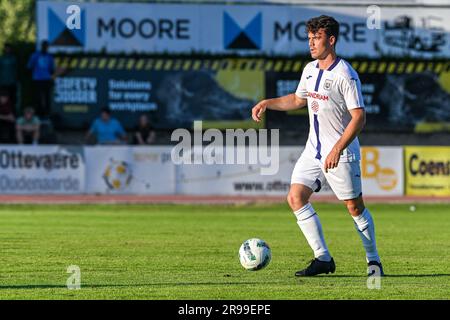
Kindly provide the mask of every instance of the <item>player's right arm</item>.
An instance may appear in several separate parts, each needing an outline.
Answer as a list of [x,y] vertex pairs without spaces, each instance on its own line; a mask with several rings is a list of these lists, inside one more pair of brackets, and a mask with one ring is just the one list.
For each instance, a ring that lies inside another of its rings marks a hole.
[[299,97],[297,94],[293,93],[288,95],[277,98],[267,99],[261,101],[252,108],[252,117],[254,121],[259,122],[261,121],[262,114],[268,109],[272,110],[281,111],[286,111],[298,109],[303,107],[307,105],[307,99]]

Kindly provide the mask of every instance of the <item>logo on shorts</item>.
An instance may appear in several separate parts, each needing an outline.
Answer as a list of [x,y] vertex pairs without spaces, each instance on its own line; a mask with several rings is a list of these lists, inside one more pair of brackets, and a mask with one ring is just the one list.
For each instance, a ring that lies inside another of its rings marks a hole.
[[311,108],[315,114],[316,113],[317,113],[319,109],[319,105],[317,101],[314,100],[311,104]]
[[330,89],[331,91],[331,86],[333,81],[330,79],[326,79],[323,87],[324,89],[329,91]]

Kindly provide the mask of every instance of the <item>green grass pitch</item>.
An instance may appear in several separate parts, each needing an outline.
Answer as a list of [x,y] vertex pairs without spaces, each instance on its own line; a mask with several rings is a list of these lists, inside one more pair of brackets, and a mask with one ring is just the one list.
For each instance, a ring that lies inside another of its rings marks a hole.
[[[274,205],[210,206],[172,205],[128,205],[0,206],[0,299],[252,299],[448,299],[450,295],[450,205],[434,205],[419,204],[416,211],[410,211],[407,204],[390,205],[376,204],[369,205],[376,224],[378,246],[387,276],[381,280],[381,289],[368,290],[367,285],[365,256],[360,239],[343,205],[314,204],[321,219],[328,245],[336,262],[336,274],[300,279],[294,277],[294,272],[307,264],[312,254],[287,205]],[[254,272],[243,270],[238,259],[238,250],[242,242],[251,236],[265,239],[272,247],[272,261],[266,269]],[[81,290],[68,290],[66,285],[68,265],[78,265],[81,271]]]

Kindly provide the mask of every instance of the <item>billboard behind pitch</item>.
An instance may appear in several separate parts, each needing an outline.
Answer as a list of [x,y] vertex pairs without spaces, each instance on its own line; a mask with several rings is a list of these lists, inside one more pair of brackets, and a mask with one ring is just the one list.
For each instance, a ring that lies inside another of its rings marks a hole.
[[[48,39],[53,50],[97,52],[104,51],[108,53],[132,52],[147,53],[189,53],[193,52],[289,55],[309,53],[308,42],[305,28],[307,19],[324,14],[334,16],[341,24],[338,47],[345,48],[345,56],[379,57],[388,55],[425,57],[450,57],[449,43],[450,26],[445,20],[450,14],[450,8],[442,7],[425,8],[409,7],[379,7],[374,11],[369,11],[367,5],[355,6],[327,6],[289,5],[281,6],[268,5],[178,4],[104,3],[79,3],[79,12],[73,13],[67,10],[70,2],[37,1],[38,23],[38,41]],[[67,28],[67,21],[75,14],[79,15],[79,28]]]
[[205,126],[217,128],[243,127],[260,127],[251,118],[251,108],[265,96],[264,72],[259,69],[241,68],[239,59],[223,59],[167,58],[161,59],[113,57],[102,56],[96,57],[64,57],[56,58],[58,67],[66,70],[64,75],[56,78],[52,104],[52,111],[59,116],[58,126],[65,128],[88,128],[103,107],[107,105],[125,128],[134,129],[141,114],[151,114],[153,124],[157,129],[178,128],[191,128],[195,120],[205,121]]
[[4,194],[77,194],[84,193],[85,189],[85,163],[84,150],[82,147],[60,146],[11,146],[1,145],[0,150],[0,191]]
[[[223,149],[223,157],[219,154],[214,154],[214,159],[222,158],[223,162],[199,162],[175,164],[172,158],[173,146],[134,147],[130,146],[25,146],[4,146],[0,147],[0,190],[6,194],[172,194],[199,195],[288,195],[292,171],[304,147],[279,147],[279,156],[272,157],[273,150],[262,159],[259,149],[238,147],[234,149]],[[361,165],[363,191],[364,195],[377,195],[394,196],[403,194],[403,153],[401,147],[363,147]],[[411,163],[410,171],[431,186],[419,187],[420,191],[431,189],[447,190],[445,184],[448,173],[449,148],[410,148],[406,153],[409,157],[405,164]],[[319,195],[333,195],[327,182],[323,181]],[[261,168],[276,167],[274,174],[270,175],[261,174]],[[409,188],[414,188],[417,183],[408,178]],[[258,162],[252,162],[250,156],[258,153]],[[230,150],[235,153],[230,163],[227,156]],[[433,155],[433,160],[428,160],[425,151]],[[208,153],[205,148],[201,156],[205,157]],[[444,166],[441,176],[436,173]],[[238,160],[244,154],[245,161]],[[434,178],[426,177],[427,173]],[[442,160],[447,155],[446,161]]]
[[175,194],[175,167],[171,161],[170,153],[172,147],[142,147],[120,146],[96,146],[94,147],[85,147],[86,164],[87,168],[86,187],[86,193],[113,194]]
[[[285,195],[289,192],[291,174],[296,162],[302,151],[303,147],[280,147],[279,152],[279,171],[274,175],[261,175],[260,170],[261,164],[210,164],[182,165],[178,173],[178,191],[182,194],[211,195]],[[257,154],[256,146],[254,150],[249,149],[249,153]],[[242,148],[236,152],[245,153],[243,146]],[[230,150],[224,150],[225,153]]]
[[80,9],[80,29],[72,29],[67,27],[67,22],[74,13],[68,13],[69,2],[37,1],[38,31],[38,40],[49,40],[52,49],[72,52],[80,50],[94,52],[105,51],[109,53],[116,52],[189,52],[200,47],[199,14],[198,6],[176,5],[157,5],[121,3],[78,3],[77,5]]
[[406,195],[435,196],[450,196],[450,147],[424,147],[406,146],[405,151],[406,189]]
[[363,195],[390,196],[398,196],[403,195],[404,190],[403,175],[404,177],[403,162],[403,151],[402,147],[370,147],[366,146],[361,148],[361,167],[363,191]]
[[[264,176],[259,174],[259,167],[254,165],[233,165],[221,164],[209,165],[205,164],[195,165],[182,165],[178,171],[178,192],[182,194],[215,195],[287,195],[290,185],[292,171],[304,147],[280,147],[279,170],[277,174]],[[404,190],[403,177],[403,152],[401,147],[361,147],[361,167],[363,190],[363,195],[380,196],[396,196],[403,195]],[[323,181],[321,190],[317,195],[332,195],[333,193],[327,182]]]

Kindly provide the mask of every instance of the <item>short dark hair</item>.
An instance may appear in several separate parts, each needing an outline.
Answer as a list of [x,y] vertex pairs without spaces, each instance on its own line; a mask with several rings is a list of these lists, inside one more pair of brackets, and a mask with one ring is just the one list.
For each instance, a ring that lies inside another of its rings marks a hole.
[[103,107],[101,110],[101,113],[107,113],[109,116],[111,114],[111,110],[107,107]]
[[312,18],[307,21],[306,28],[307,32],[315,33],[319,31],[319,29],[324,29],[328,37],[333,36],[335,37],[336,41],[335,43],[337,43],[339,35],[339,23],[333,17],[324,15],[320,15],[322,16]]

